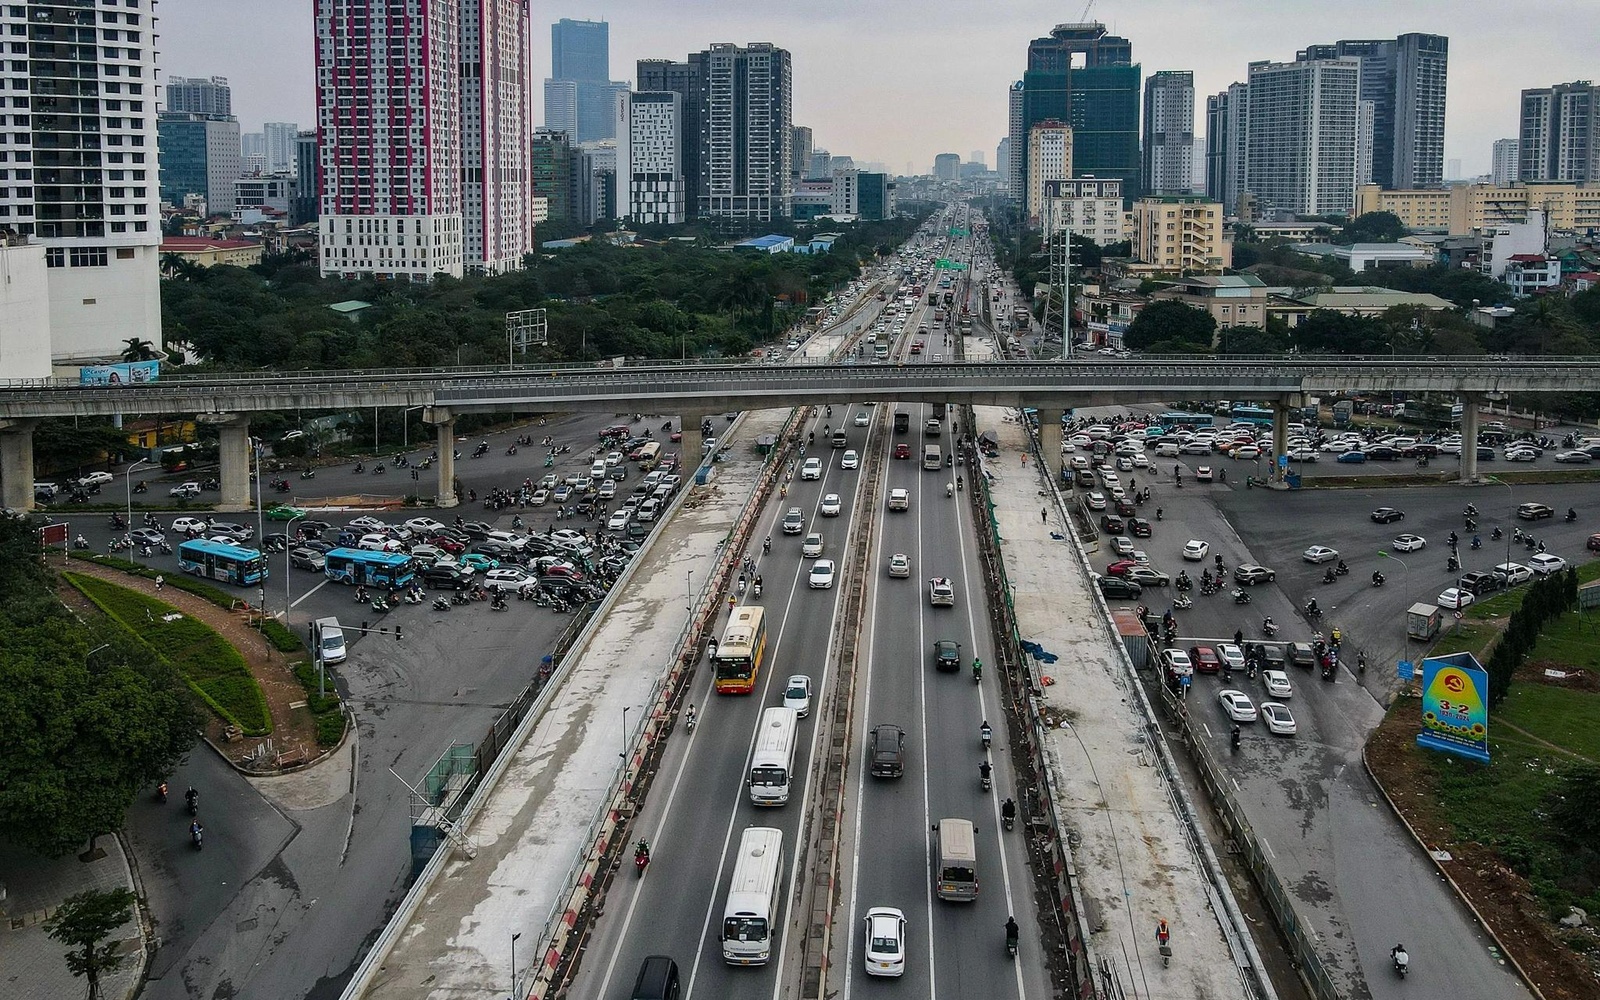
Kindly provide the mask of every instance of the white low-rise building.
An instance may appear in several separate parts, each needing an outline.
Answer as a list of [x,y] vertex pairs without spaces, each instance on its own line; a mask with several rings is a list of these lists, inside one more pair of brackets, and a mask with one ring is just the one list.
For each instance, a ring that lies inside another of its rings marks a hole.
[[0,370],[8,378],[45,378],[51,375],[51,314],[44,245],[25,237],[0,235]]
[[1103,247],[1127,240],[1126,217],[1123,210],[1121,179],[1102,179],[1088,176],[1077,178],[1044,181],[1045,194],[1040,224],[1054,233],[1066,229]]

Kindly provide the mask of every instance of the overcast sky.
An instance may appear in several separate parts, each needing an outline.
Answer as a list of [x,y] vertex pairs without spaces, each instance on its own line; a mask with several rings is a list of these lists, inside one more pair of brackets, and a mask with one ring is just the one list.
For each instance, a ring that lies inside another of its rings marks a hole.
[[[533,0],[531,84],[536,123],[542,122],[542,79],[549,74],[550,24],[562,17],[610,21],[612,78],[633,81],[636,58],[676,58],[715,42],[771,41],[793,53],[794,122],[814,128],[816,145],[864,161],[881,161],[892,171],[929,172],[935,153],[982,151],[990,166],[1006,126],[1006,87],[1023,73],[1028,42],[1062,21],[1078,21],[1083,0],[1052,3],[1027,0],[818,0],[781,4],[763,0]],[[1251,60],[1292,60],[1298,47],[1345,38],[1391,38],[1408,31],[1442,33],[1451,39],[1445,158],[1461,160],[1465,176],[1488,172],[1491,142],[1516,134],[1520,89],[1600,76],[1600,0],[1523,0],[1515,5],[1465,0],[1101,0],[1089,14],[1129,40],[1146,76],[1158,70],[1193,70],[1197,89],[1196,132],[1204,133],[1204,98],[1243,78]],[[172,75],[230,78],[235,112],[244,131],[257,131],[265,120],[315,125],[312,0],[160,0],[161,70]]]

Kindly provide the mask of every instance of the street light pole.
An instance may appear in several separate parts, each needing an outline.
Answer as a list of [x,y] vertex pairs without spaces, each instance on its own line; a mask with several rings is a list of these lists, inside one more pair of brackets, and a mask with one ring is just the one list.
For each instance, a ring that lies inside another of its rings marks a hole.
[[302,513],[294,516],[285,524],[285,538],[291,540],[285,547],[285,599],[284,618],[286,622],[291,604],[290,583],[290,554],[293,548],[291,531],[294,521],[304,518],[306,514]]
[[[132,463],[125,471],[125,478],[127,513],[127,524],[125,530],[131,532],[132,528],[131,501],[131,474],[138,466],[149,463],[148,457]],[[136,556],[137,550],[130,545],[129,550],[130,557]]]
[[511,984],[512,988],[509,1000],[516,1000],[517,986],[517,982],[515,952],[516,942],[521,937],[521,933],[517,932],[512,935],[511,940]]

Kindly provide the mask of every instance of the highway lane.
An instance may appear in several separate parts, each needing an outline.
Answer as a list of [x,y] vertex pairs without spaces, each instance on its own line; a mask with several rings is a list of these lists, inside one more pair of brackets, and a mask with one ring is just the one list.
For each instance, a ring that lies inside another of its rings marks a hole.
[[[641,959],[650,954],[672,954],[684,974],[685,996],[714,997],[775,992],[786,956],[795,949],[790,910],[799,846],[796,839],[804,809],[798,789],[785,807],[761,809],[749,803],[746,781],[755,727],[762,709],[781,703],[784,680],[794,673],[812,677],[815,703],[828,697],[833,686],[831,648],[844,589],[810,590],[806,576],[813,560],[800,557],[802,535],[783,535],[778,523],[789,506],[798,506],[807,516],[807,529],[824,532],[828,557],[840,558],[852,519],[859,472],[838,468],[842,450],[812,448],[807,453],[825,459],[821,481],[792,481],[786,498],[775,497],[763,513],[756,537],[771,534],[773,552],[762,557],[759,542],[752,547],[764,585],[759,604],[768,610],[768,653],[753,696],[712,695],[710,666],[698,670],[690,700],[701,709],[695,733],[674,739],[636,827],[654,845],[652,866],[641,881],[620,873],[572,990],[573,997],[626,998]],[[784,937],[775,945],[773,963],[757,969],[724,965],[718,940],[733,855],[745,827],[777,826],[785,832]],[[815,712],[801,723],[794,775],[809,774],[816,725]],[[835,416],[844,421],[851,448],[863,450],[868,429],[853,427],[851,407],[835,405]],[[816,508],[825,493],[839,493],[845,508],[839,517],[821,518]],[[819,415],[810,426],[820,439],[827,418]]]
[[[848,938],[841,996],[908,990],[919,996],[986,997],[1039,996],[1048,991],[1047,971],[1039,960],[1032,882],[1019,834],[1005,834],[999,821],[999,801],[1018,792],[1009,760],[998,684],[992,670],[981,685],[971,683],[970,661],[975,656],[994,663],[969,507],[946,496],[946,487],[963,468],[923,470],[920,446],[935,440],[947,451],[952,442],[948,424],[938,440],[922,436],[933,406],[903,404],[896,408],[910,413],[910,432],[883,441],[886,453],[901,441],[912,445],[912,460],[887,459],[885,490],[907,488],[913,496],[909,512],[883,512],[869,567],[874,593],[865,639],[866,671],[859,699],[856,745],[863,754],[868,730],[876,724],[896,724],[907,732],[906,775],[899,779],[872,778],[863,759],[852,772],[851,793],[856,798],[853,860],[838,927]],[[938,846],[930,829],[945,816],[971,819],[977,827],[980,893],[975,903],[938,901],[932,888]],[[862,926],[866,909],[884,904],[903,910],[908,920],[908,962],[903,984],[864,974]],[[986,718],[995,729],[994,791],[980,791],[977,771],[984,757],[977,729]],[[961,643],[962,669],[954,674],[935,671],[931,646],[942,638]],[[928,599],[928,579],[945,575],[955,583],[956,607],[932,608]],[[1003,923],[1013,913],[1023,929],[1022,959],[1013,962],[1003,952]],[[897,551],[912,557],[910,579],[888,578],[887,559]]]

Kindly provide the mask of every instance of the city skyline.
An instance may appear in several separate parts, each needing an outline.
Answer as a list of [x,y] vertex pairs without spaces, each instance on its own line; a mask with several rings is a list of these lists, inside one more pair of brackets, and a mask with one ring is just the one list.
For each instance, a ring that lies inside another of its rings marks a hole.
[[[715,42],[770,42],[794,53],[794,120],[813,127],[817,144],[862,159],[930,171],[935,153],[990,147],[1007,133],[1007,87],[1023,73],[1028,42],[1076,13],[1033,0],[1005,5],[951,34],[951,16],[964,16],[954,1],[934,0],[932,17],[908,21],[838,0],[820,0],[802,12],[776,8],[755,19],[728,22],[726,0],[681,0],[665,18],[661,7],[641,0],[616,0],[610,5],[554,4],[534,11],[530,79],[541,82],[552,71],[549,26],[562,17],[609,22],[613,74],[627,78],[639,58],[677,58]],[[1301,48],[1339,38],[1392,38],[1406,32],[1435,32],[1451,38],[1451,74],[1444,156],[1461,160],[1465,175],[1489,173],[1494,140],[1517,134],[1521,91],[1600,75],[1578,31],[1500,31],[1486,1],[1416,0],[1403,6],[1360,0],[1331,5],[1265,8],[1239,0],[1192,3],[1127,0],[1115,9],[1090,11],[1111,33],[1129,37],[1146,76],[1161,70],[1193,70],[1198,101],[1245,79],[1250,61],[1290,61]],[[236,30],[246,0],[165,0],[160,4],[163,76],[230,77],[235,111],[245,129],[255,131],[268,121],[315,121],[311,0],[249,0],[255,32],[243,37]],[[1533,26],[1573,18],[1572,7],[1534,0],[1521,23]],[[953,73],[950,53],[958,47],[966,61]],[[885,46],[884,26],[891,24],[898,42]],[[884,99],[861,101],[862,90],[883,92]],[[927,94],[925,114],[907,105]],[[1196,129],[1203,134],[1203,105],[1196,111]]]

